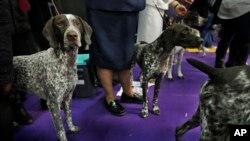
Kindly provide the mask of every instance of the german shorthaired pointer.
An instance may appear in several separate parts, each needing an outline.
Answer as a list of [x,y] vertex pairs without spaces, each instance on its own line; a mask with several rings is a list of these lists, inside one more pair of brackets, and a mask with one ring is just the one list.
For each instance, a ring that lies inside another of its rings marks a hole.
[[83,46],[84,47],[91,43],[90,37],[92,33],[92,30],[88,24],[79,17],[74,15],[68,14],[62,14],[51,18],[46,24],[43,30],[43,34],[49,42],[51,47],[47,50],[39,52],[38,53],[26,56],[18,56],[14,58],[14,66],[16,77],[15,82],[15,86],[17,90],[26,91],[30,91],[41,98],[47,100],[47,105],[52,117],[53,122],[57,131],[57,135],[60,141],[65,141],[67,140],[60,114],[60,106],[63,106],[66,119],[69,130],[73,132],[79,131],[79,127],[73,125],[72,121],[71,106],[72,93],[75,88],[77,80],[77,72],[76,59],[79,47]]
[[[200,16],[198,12],[194,11],[188,11],[186,15],[185,15],[181,21],[181,23],[185,24],[191,27],[199,30],[202,27],[206,24],[207,21],[208,20]],[[198,51],[202,53],[202,56],[206,56],[206,54],[205,47],[201,45],[198,49]]]
[[[168,66],[169,64],[168,77],[167,75],[168,80],[172,81],[174,80],[173,77],[173,69],[175,63],[177,68],[177,73],[178,79],[184,79],[184,74],[183,76],[181,65],[184,53],[185,53],[185,49],[183,47],[179,46],[175,46],[173,50],[172,50],[170,54],[169,61]],[[177,54],[177,58],[176,56]]]
[[[176,65],[177,73],[178,80],[179,79],[184,79],[184,74],[183,76],[181,65],[184,53],[185,53],[185,49],[183,47],[179,46],[175,46],[175,47],[170,54],[171,56],[169,60],[169,68],[167,78],[168,80],[173,81],[173,68],[175,63]],[[199,15],[197,12],[193,11],[188,11],[186,15],[181,19],[180,23],[187,25],[193,28],[197,29],[199,28],[205,24],[207,20]],[[174,23],[179,22],[172,18],[173,17],[169,17],[168,24],[171,25]],[[203,56],[205,55],[205,51],[203,47],[201,46],[200,45],[199,51],[201,51],[203,52]],[[197,34],[200,34],[198,30],[197,30]],[[174,62],[176,61],[176,63]]]
[[154,98],[153,101],[153,112],[156,114],[161,114],[158,105],[158,95],[160,87],[161,82],[165,74],[168,70],[169,55],[175,46],[181,46],[185,48],[188,47],[198,47],[202,41],[202,40],[197,34],[194,29],[182,24],[173,24],[166,29],[156,40],[151,43],[147,44],[136,44],[136,47],[134,57],[134,61],[140,66],[141,70],[141,83],[143,94],[143,100],[144,100],[142,109],[141,114],[144,118],[148,116],[148,104],[147,95],[148,87],[148,83],[150,79],[155,78]]
[[219,68],[213,68],[203,63],[193,59],[187,59],[190,64],[201,71],[207,74],[209,78],[202,86],[200,92],[200,98],[198,108],[191,119],[190,119],[182,125],[176,128],[176,141],[180,141],[183,134],[189,130],[201,125],[201,132],[200,141],[229,141],[229,131],[228,127],[231,125],[250,125],[250,103],[249,105],[250,97],[249,95],[250,91],[250,66],[240,66],[223,69]]

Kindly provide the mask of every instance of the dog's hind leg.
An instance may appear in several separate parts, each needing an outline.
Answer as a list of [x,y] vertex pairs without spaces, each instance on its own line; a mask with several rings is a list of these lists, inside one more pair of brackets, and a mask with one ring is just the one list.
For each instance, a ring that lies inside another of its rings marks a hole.
[[182,136],[188,131],[191,129],[192,129],[199,126],[200,124],[200,112],[199,107],[196,112],[194,114],[191,119],[190,119],[180,126],[176,127],[175,133],[176,141],[181,141]]
[[175,56],[173,53],[171,56],[170,54],[168,66],[169,68],[167,74],[168,72],[168,78],[166,78],[170,81],[173,81],[173,75],[172,77],[173,70],[174,60],[174,56]]
[[160,114],[160,110],[158,104],[158,97],[159,91],[161,84],[162,80],[164,76],[163,74],[162,74],[158,76],[155,81],[154,93],[153,104],[153,113],[159,115]]
[[80,127],[73,125],[72,119],[71,104],[72,94],[70,94],[69,97],[65,98],[63,102],[62,103],[62,104],[66,118],[66,121],[70,131],[72,132],[76,132],[80,130]]
[[182,68],[181,65],[183,57],[185,50],[183,47],[178,54],[177,65],[176,63],[177,67],[177,71],[178,79],[184,79],[184,76],[182,72]]
[[143,77],[142,83],[141,83],[143,95],[143,106],[141,111],[141,115],[144,119],[145,118],[148,116],[148,101],[147,97],[148,85],[148,81],[143,80],[146,78]]
[[56,129],[58,139],[61,141],[67,141],[66,135],[63,125],[62,119],[60,113],[60,106],[59,102],[54,102],[47,99],[47,102],[48,108],[50,112],[52,119],[54,125]]

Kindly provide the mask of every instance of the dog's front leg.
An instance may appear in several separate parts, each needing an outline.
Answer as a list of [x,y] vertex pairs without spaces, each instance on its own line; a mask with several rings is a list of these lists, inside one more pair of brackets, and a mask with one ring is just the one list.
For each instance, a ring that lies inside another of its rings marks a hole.
[[66,97],[62,103],[62,104],[64,111],[64,112],[66,116],[66,121],[70,131],[72,132],[76,132],[80,130],[80,127],[73,125],[72,118],[71,106],[72,94],[71,94],[67,97]]
[[148,101],[147,97],[148,85],[148,81],[143,80],[141,86],[142,86],[143,98],[143,107],[141,112],[141,116],[144,118],[146,118],[148,115]]
[[199,107],[196,112],[194,114],[191,119],[190,119],[180,126],[176,127],[175,133],[176,141],[181,141],[182,136],[188,131],[194,128],[199,126],[200,124],[200,114]]
[[182,68],[181,65],[183,57],[185,50],[186,49],[182,48],[179,53],[178,56],[177,64],[177,68],[178,78],[180,79],[184,79],[184,76],[182,72]]
[[153,106],[153,113],[157,114],[158,116],[160,114],[160,110],[158,104],[158,96],[162,80],[164,76],[165,75],[161,74],[156,78],[155,83],[154,91]]
[[56,129],[58,139],[61,141],[67,141],[66,134],[64,129],[63,124],[60,113],[60,103],[58,102],[54,102],[47,99],[47,102],[48,108],[52,117],[52,120]]

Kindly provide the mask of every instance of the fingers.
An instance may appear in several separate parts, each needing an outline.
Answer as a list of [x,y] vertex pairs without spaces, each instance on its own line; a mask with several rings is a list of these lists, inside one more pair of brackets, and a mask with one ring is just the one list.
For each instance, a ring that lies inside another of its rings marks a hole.
[[179,5],[176,7],[176,11],[179,16],[184,16],[187,12],[187,11],[186,7],[182,5]]

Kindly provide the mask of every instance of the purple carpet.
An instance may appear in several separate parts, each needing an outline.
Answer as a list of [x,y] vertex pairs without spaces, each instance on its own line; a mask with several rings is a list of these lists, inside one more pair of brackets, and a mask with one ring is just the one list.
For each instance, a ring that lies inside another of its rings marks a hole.
[[[186,58],[190,57],[195,58],[213,66],[214,58],[215,57],[214,53],[207,53],[207,57],[202,57],[201,54],[186,52],[184,56],[183,65],[184,80],[178,80],[174,71],[175,80],[171,83],[165,78],[162,85],[159,96],[159,104],[161,112],[159,116],[152,114],[152,105],[153,87],[150,87],[149,94],[149,108],[150,112],[148,118],[144,119],[140,117],[140,113],[142,105],[134,104],[122,104],[126,109],[126,115],[121,117],[111,115],[105,108],[103,104],[104,98],[104,93],[100,87],[97,92],[93,97],[85,98],[73,98],[72,106],[73,122],[81,128],[81,131],[76,133],[70,133],[66,125],[67,137],[69,141],[175,141],[174,133],[175,127],[181,124],[191,117],[197,107],[199,95],[199,89],[201,85],[208,77],[190,65],[186,62]],[[49,112],[40,110],[40,102],[37,96],[28,95],[25,104],[29,112],[33,117],[34,123],[30,125],[19,127],[16,129],[14,139],[16,141],[57,141],[56,134]],[[199,137],[199,128],[191,130],[183,136],[183,141],[198,141]],[[138,76],[139,68],[135,68],[135,76]],[[116,86],[115,90],[119,90],[119,86]],[[63,120],[64,119],[64,115],[62,111]]]

